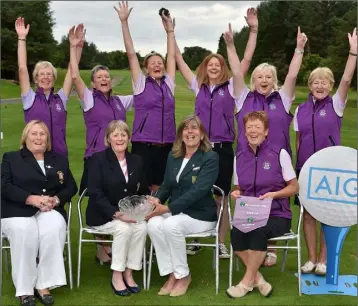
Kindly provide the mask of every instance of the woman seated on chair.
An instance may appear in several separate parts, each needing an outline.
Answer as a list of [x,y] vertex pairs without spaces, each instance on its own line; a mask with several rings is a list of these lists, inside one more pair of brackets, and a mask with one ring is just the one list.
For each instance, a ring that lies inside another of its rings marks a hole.
[[134,220],[129,219],[119,211],[118,203],[123,198],[137,194],[149,194],[149,188],[145,180],[143,173],[143,164],[141,158],[137,155],[129,153],[127,149],[130,138],[130,134],[128,126],[124,121],[118,120],[113,120],[108,125],[105,136],[105,145],[109,147],[103,151],[95,153],[92,157],[91,163],[89,167],[88,188],[89,199],[86,214],[86,221],[88,225],[96,229],[102,234],[113,235],[111,268],[113,271],[111,286],[116,295],[125,296],[133,293],[137,293],[141,290],[134,280],[132,274],[132,270],[140,270],[142,267],[142,260],[143,252],[147,231],[146,222],[138,223]]
[[[16,297],[20,298],[20,304],[30,306],[35,305],[35,294],[44,305],[51,305],[55,302],[49,290],[66,284],[66,276],[64,264],[63,253],[66,236],[66,213],[64,207],[65,203],[70,201],[77,191],[77,186],[70,170],[67,157],[51,151],[51,141],[48,129],[44,122],[37,120],[31,120],[25,127],[22,134],[19,151],[8,152],[3,155],[1,170],[1,211],[2,215],[1,224],[2,233],[6,236],[10,244],[12,272],[12,277],[16,292]],[[36,261],[38,256],[38,265]]]
[[256,111],[246,114],[243,118],[247,143],[246,147],[241,148],[237,153],[234,181],[236,188],[230,195],[235,199],[244,196],[256,197],[260,199],[272,199],[271,207],[263,218],[267,220],[267,224],[261,227],[257,225],[253,230],[244,232],[233,226],[231,233],[231,242],[236,255],[240,257],[246,268],[246,272],[240,283],[227,289],[227,293],[231,298],[242,297],[257,287],[262,295],[267,296],[272,292],[272,287],[263,277],[259,269],[266,255],[268,239],[280,236],[290,231],[292,215],[289,204],[289,197],[298,192],[298,184],[290,156],[286,150],[267,141],[269,122],[267,114],[263,111]]
[[[160,276],[169,275],[169,279],[159,291],[159,295],[179,296],[185,294],[191,281],[191,277],[187,262],[185,235],[209,231],[215,227],[217,218],[216,209],[216,203],[211,190],[217,178],[219,169],[219,161],[218,154],[213,151],[204,127],[198,116],[191,115],[185,118],[178,127],[176,138],[172,151],[169,155],[167,162],[164,180],[152,201],[156,208],[147,216],[148,222],[148,233],[155,249]],[[162,205],[169,199],[169,205]]]

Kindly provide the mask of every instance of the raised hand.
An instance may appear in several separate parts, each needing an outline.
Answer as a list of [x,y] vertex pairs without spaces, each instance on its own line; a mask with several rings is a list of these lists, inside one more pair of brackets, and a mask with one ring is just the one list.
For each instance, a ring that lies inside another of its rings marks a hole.
[[353,54],[357,54],[357,34],[356,29],[355,27],[352,33],[353,34],[348,33],[348,38],[350,46],[350,52],[355,53]]
[[301,33],[300,26],[298,26],[297,39],[297,41],[296,48],[303,51],[306,43],[308,39],[307,38],[306,34],[305,33]]
[[114,8],[118,15],[121,22],[126,21],[127,21],[128,18],[133,8],[128,9],[128,1],[121,1],[123,2],[119,2],[119,7],[118,9],[115,5]]
[[258,28],[258,23],[257,10],[254,8],[248,8],[247,11],[247,16],[244,16],[246,22],[250,28]]
[[79,32],[78,35],[79,37],[76,36],[75,30],[75,26],[73,26],[69,31],[68,36],[71,47],[72,46],[77,47],[75,46],[79,45],[83,38],[84,34],[84,32]]
[[85,37],[86,31],[82,22],[81,24],[79,24],[75,30],[75,34],[76,38],[77,38],[81,39],[78,45],[79,47],[83,48],[85,40]]
[[30,24],[27,24],[26,28],[25,25],[24,18],[20,17],[18,17],[15,22],[15,29],[17,33],[18,37],[18,38],[25,39],[26,39],[27,36],[29,32],[30,28]]
[[162,19],[162,23],[166,32],[174,32],[175,24],[175,18],[171,18],[170,14],[170,12],[168,16],[165,15],[163,10],[161,17]]
[[229,30],[224,33],[223,37],[226,44],[227,45],[234,45],[234,37],[231,25],[231,23],[229,23]]

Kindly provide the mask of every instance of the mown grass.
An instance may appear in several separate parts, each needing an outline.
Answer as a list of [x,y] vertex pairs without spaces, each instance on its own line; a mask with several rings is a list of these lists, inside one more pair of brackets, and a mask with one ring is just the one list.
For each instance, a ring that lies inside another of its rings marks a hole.
[[[224,292],[228,286],[228,260],[220,260],[220,289],[219,294],[215,296],[215,274],[212,268],[212,249],[204,249],[198,255],[188,258],[193,280],[191,287],[186,295],[180,298],[160,297],[156,294],[165,280],[159,277],[156,264],[153,264],[152,282],[150,291],[144,291],[137,295],[121,298],[114,295],[109,285],[111,272],[107,266],[100,266],[94,262],[95,248],[93,244],[83,245],[82,260],[81,287],[71,291],[67,286],[53,290],[57,305],[115,305],[120,304],[129,305],[234,305],[238,304],[247,305],[350,305],[356,304],[356,298],[344,296],[330,296],[326,295],[312,296],[304,295],[298,297],[296,273],[296,255],[293,251],[289,253],[285,272],[281,273],[278,266],[270,268],[263,268],[262,272],[274,287],[274,294],[267,299],[254,292],[239,300],[228,299]],[[81,109],[77,97],[72,97],[68,102],[67,137],[70,165],[78,184],[82,175],[83,157],[85,146],[85,128]],[[24,125],[23,113],[21,104],[1,104],[1,126],[4,136],[2,147],[3,152],[18,149],[20,136]],[[357,148],[357,123],[356,92],[351,92],[348,104],[344,117],[342,131],[342,145]],[[177,73],[176,88],[176,116],[177,124],[186,115],[194,111],[194,96],[181,76]],[[340,274],[356,274],[356,225],[348,233],[342,252],[340,270]],[[3,294],[2,301],[3,305],[17,305],[18,301],[14,297],[15,292],[12,282],[10,273],[3,272]],[[120,83],[114,87],[114,92],[121,94],[132,94],[130,71],[112,71],[112,76],[120,78]],[[74,206],[71,229],[73,272],[76,280],[78,227],[77,210]],[[1,81],[1,97],[20,97],[18,86],[2,85],[7,82]],[[296,100],[292,108],[292,113],[299,103],[303,102],[308,92],[307,88],[298,87],[296,91]],[[233,282],[237,283],[243,275],[244,269],[240,264],[240,272],[234,272]],[[292,206],[294,217],[294,225],[297,221],[298,211],[297,206]],[[85,71],[81,74],[88,85],[89,83],[89,72]],[[132,126],[133,111],[127,116],[129,125]],[[137,283],[141,284],[142,272],[136,274]],[[294,133],[291,128],[291,144],[294,149]],[[303,244],[303,262],[307,257],[306,250]],[[77,195],[72,202],[77,203]],[[280,253],[279,263],[282,257]]]

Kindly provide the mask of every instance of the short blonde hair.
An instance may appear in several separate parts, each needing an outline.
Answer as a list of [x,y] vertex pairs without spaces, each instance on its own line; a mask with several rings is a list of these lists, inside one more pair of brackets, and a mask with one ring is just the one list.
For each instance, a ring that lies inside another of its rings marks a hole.
[[47,151],[51,151],[52,147],[51,146],[51,137],[48,129],[46,125],[43,121],[37,120],[32,120],[28,122],[23,130],[22,135],[20,141],[20,149],[24,149],[22,148],[26,147],[26,141],[30,130],[34,125],[38,124],[45,132],[47,136],[46,152]]
[[125,132],[128,136],[128,138],[131,138],[131,136],[129,128],[126,122],[125,122],[121,120],[112,120],[109,124],[106,130],[104,141],[105,146],[110,146],[110,143],[109,138],[110,134],[117,130],[118,130],[121,132]]
[[230,72],[225,60],[222,55],[214,53],[212,53],[205,57],[204,59],[198,67],[196,71],[198,86],[200,88],[202,84],[209,84],[209,78],[207,72],[207,66],[209,62],[212,58],[215,58],[219,60],[221,68],[221,72],[218,78],[218,83],[221,84],[229,80],[230,78]]
[[92,82],[94,82],[95,74],[99,71],[105,70],[106,71],[109,73],[110,73],[109,68],[107,66],[101,65],[97,65],[93,67],[90,73],[90,77]]
[[263,64],[258,65],[253,71],[251,75],[250,82],[250,90],[255,90],[254,82],[255,74],[259,71],[265,69],[269,69],[271,72],[273,76],[274,87],[273,85],[274,90],[278,90],[278,83],[277,72],[276,67],[270,64],[266,63],[261,63]]
[[57,78],[57,71],[55,67],[50,62],[46,61],[41,61],[37,62],[34,68],[32,76],[33,76],[33,80],[35,81],[39,71],[41,69],[49,67],[52,69],[53,77],[54,75],[54,80],[58,79]]
[[149,60],[151,57],[156,56],[160,57],[162,60],[165,67],[165,60],[163,56],[160,53],[153,51],[152,52],[148,54],[144,57],[143,64],[143,70],[146,75],[148,73],[147,68]]
[[184,142],[183,141],[183,131],[186,125],[187,125],[191,122],[195,122],[198,126],[203,137],[200,142],[199,149],[205,152],[211,151],[212,149],[211,144],[210,142],[204,126],[201,121],[199,117],[195,115],[189,115],[182,120],[178,127],[176,135],[176,139],[173,145],[172,152],[174,157],[176,158],[180,157],[184,157],[186,153],[186,147]]
[[335,82],[333,72],[327,67],[318,67],[311,72],[308,79],[308,85],[310,88],[315,79],[327,79],[330,83],[331,86],[329,87],[332,89]]

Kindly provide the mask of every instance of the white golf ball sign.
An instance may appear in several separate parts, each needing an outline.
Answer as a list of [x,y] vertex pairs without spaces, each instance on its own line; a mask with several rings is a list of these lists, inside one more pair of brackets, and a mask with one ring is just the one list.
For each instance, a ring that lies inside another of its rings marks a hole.
[[357,150],[347,147],[339,146],[335,146],[320,150],[310,157],[306,162],[301,170],[299,178],[299,197],[301,205],[316,219],[322,223],[332,226],[341,227],[351,226],[357,223]]

